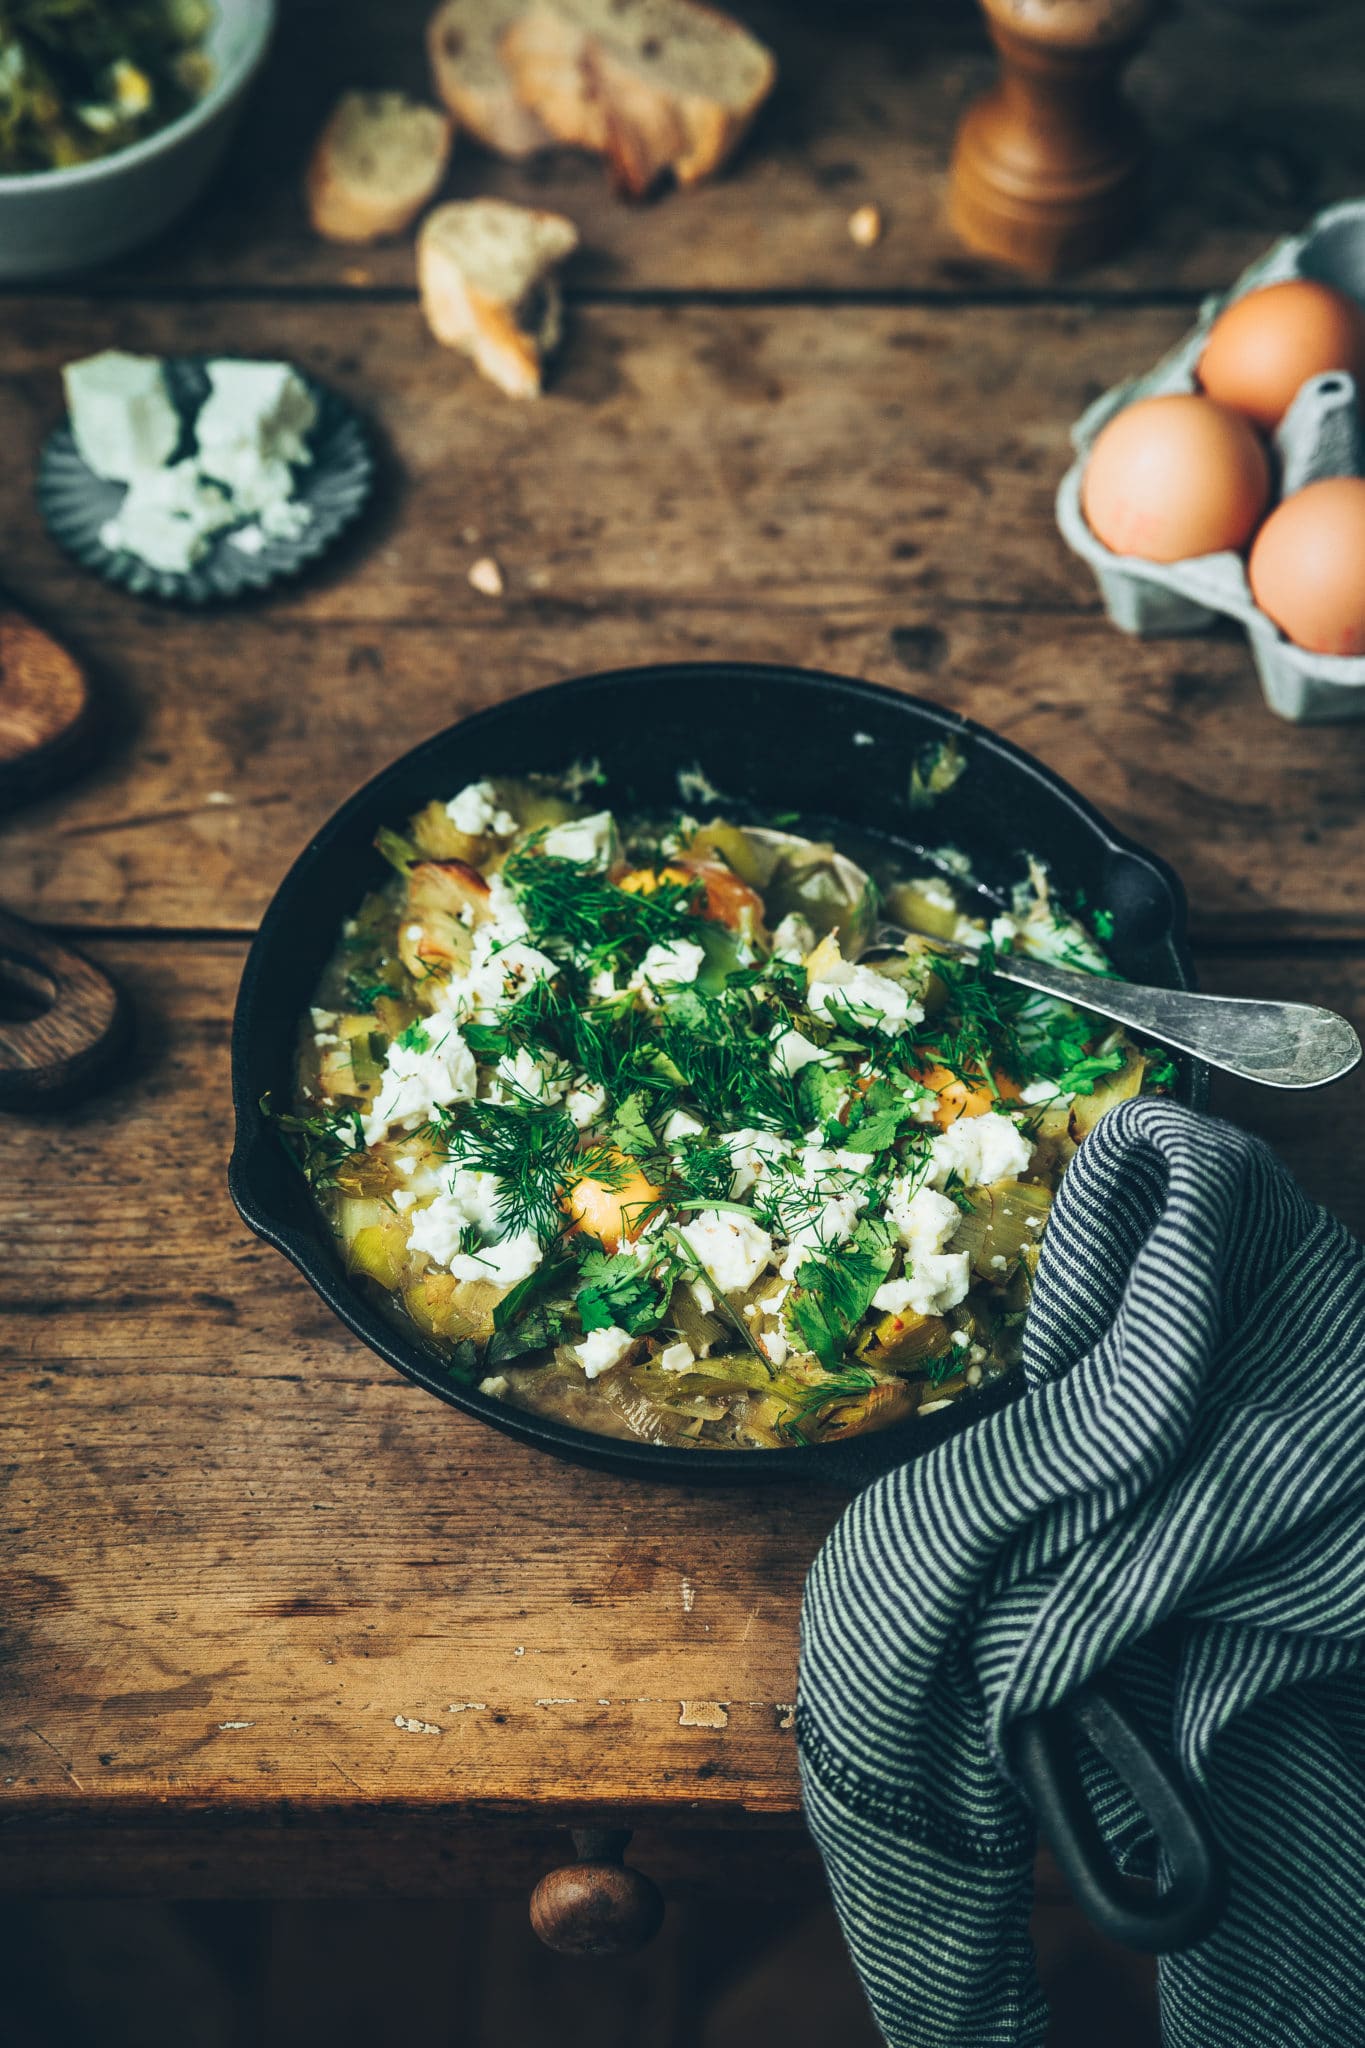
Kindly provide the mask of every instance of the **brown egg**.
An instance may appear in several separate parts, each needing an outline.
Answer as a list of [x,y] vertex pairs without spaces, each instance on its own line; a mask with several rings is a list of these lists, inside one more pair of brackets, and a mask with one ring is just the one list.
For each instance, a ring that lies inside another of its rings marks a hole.
[[1329,371],[1346,371],[1365,384],[1365,311],[1351,298],[1323,284],[1300,278],[1252,291],[1232,303],[1213,324],[1198,366],[1198,379],[1207,396],[1242,413],[1266,431],[1275,428],[1305,380]]
[[1280,504],[1264,524],[1251,551],[1247,572],[1254,600],[1293,643],[1312,652],[1340,655],[1365,655],[1365,478],[1350,477],[1313,482]]
[[1163,563],[1245,546],[1264,511],[1270,492],[1269,468],[1263,445],[1245,419],[1201,396],[1178,394],[1138,401],[1126,407],[1104,428],[1094,444],[1082,480],[1082,510],[1092,531],[1113,552]]

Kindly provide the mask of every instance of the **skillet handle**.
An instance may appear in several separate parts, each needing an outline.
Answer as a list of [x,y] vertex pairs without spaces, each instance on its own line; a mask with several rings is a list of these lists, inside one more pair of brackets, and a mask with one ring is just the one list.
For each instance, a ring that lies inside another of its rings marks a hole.
[[[1015,1733],[1014,1763],[1044,1835],[1079,1904],[1103,1934],[1141,1952],[1163,1954],[1190,1947],[1207,1935],[1221,1916],[1226,1900],[1226,1871],[1222,1853],[1184,1784],[1107,1689],[1093,1681],[1056,1708],[1023,1720]],[[1075,1753],[1078,1735],[1087,1738],[1129,1790],[1157,1838],[1174,1876],[1160,1894],[1119,1871],[1105,1846],[1085,1798]]]

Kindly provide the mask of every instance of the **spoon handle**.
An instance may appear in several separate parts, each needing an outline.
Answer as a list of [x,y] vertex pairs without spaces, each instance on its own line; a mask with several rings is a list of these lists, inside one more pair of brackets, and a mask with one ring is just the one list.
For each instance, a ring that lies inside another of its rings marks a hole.
[[1361,1041],[1348,1020],[1329,1010],[1298,1003],[1208,995],[1132,984],[1062,968],[1012,954],[996,962],[994,971],[1000,979],[1072,1002],[1229,1073],[1266,1086],[1284,1089],[1310,1089],[1338,1080],[1360,1062]]

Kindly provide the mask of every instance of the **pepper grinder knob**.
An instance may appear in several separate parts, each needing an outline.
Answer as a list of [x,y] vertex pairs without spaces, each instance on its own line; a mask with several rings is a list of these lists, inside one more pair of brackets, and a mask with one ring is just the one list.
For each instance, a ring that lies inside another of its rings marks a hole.
[[996,85],[969,108],[959,128],[950,175],[949,218],[954,229],[972,250],[1041,276],[1081,267],[1111,253],[1134,233],[1143,211],[1147,146],[1143,125],[1119,88],[1122,68],[1147,34],[1159,9],[1159,0],[980,0],[1001,64]]

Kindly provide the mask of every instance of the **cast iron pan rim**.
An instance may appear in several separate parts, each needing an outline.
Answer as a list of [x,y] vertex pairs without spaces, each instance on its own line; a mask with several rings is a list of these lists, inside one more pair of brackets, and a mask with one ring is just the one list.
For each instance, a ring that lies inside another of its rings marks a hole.
[[[236,1137],[227,1175],[231,1196],[242,1218],[254,1232],[284,1255],[350,1330],[403,1376],[439,1399],[507,1433],[572,1461],[605,1467],[644,1478],[734,1483],[797,1477],[838,1486],[851,1469],[872,1476],[852,1454],[862,1444],[746,1452],[678,1449],[601,1436],[519,1410],[453,1381],[352,1288],[319,1237],[277,1216],[258,1187],[256,1167],[276,1139],[264,1124],[248,1085],[249,1058],[267,963],[281,929],[292,928],[295,892],[358,815],[374,810],[387,786],[407,780],[424,759],[443,753],[456,732],[470,738],[517,707],[630,682],[670,688],[720,675],[881,706],[909,705],[925,722],[1008,760],[1043,791],[1052,806],[1072,813],[1114,853],[1130,856],[1154,870],[1171,900],[1169,935],[1182,987],[1195,985],[1186,932],[1186,896],[1178,876],[1162,859],[1117,830],[1097,809],[1033,756],[970,718],[905,692],[824,671],[758,663],[710,662],[642,665],[568,678],[476,712],[433,735],[390,763],[349,797],[308,842],[279,884],[252,942],[240,984],[230,1045]],[[882,1452],[871,1471],[896,1464],[949,1432],[918,1423],[913,1444],[886,1454],[905,1432],[876,1433],[864,1441]],[[970,1403],[973,1418],[1001,1405],[1019,1390],[1012,1376]],[[1207,1097],[1207,1070],[1194,1062],[1190,1098],[1199,1107]]]

